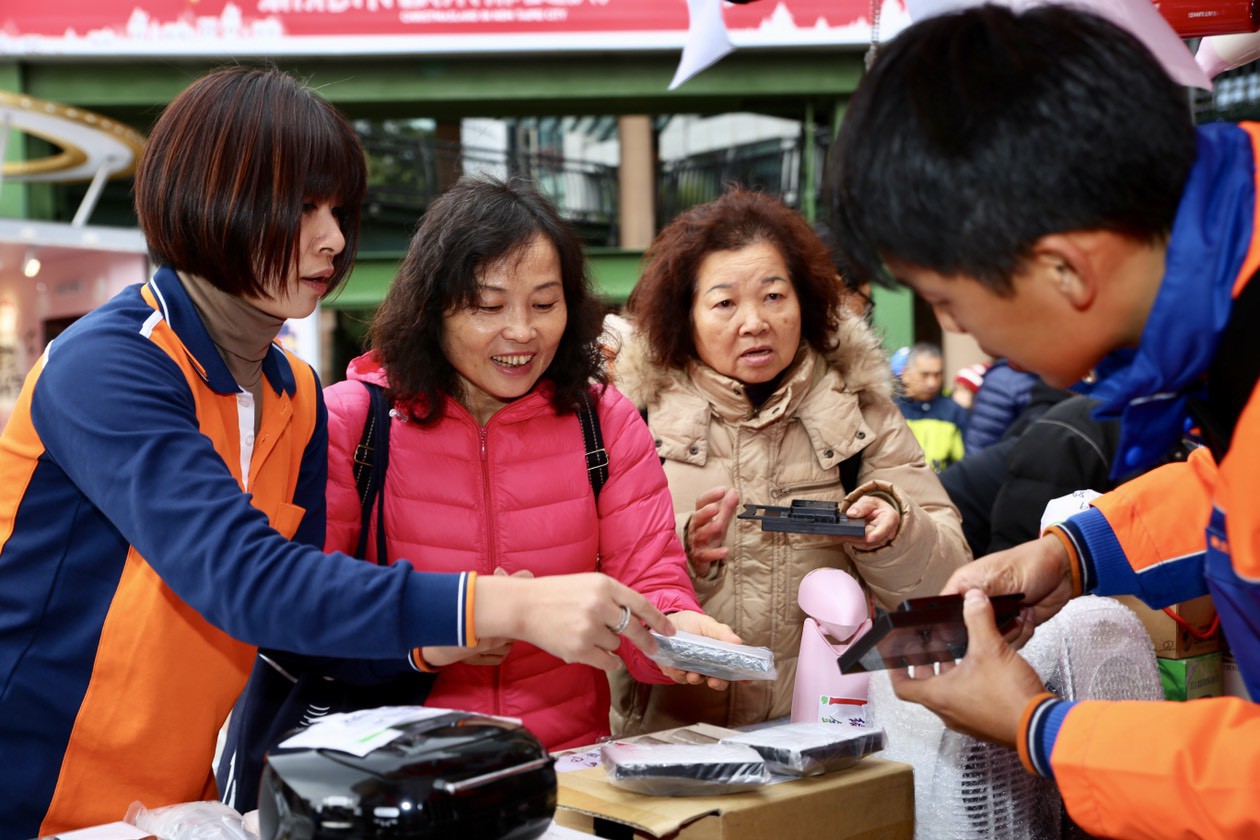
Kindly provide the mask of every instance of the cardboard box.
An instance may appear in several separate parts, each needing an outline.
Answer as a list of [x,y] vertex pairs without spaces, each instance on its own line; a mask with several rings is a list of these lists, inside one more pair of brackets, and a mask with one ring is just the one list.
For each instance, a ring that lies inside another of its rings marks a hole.
[[1222,659],[1222,692],[1224,696],[1233,696],[1248,700],[1252,700],[1243,680],[1236,661],[1230,652],[1225,652]]
[[1191,700],[1200,698],[1221,696],[1223,691],[1222,672],[1222,654],[1217,652],[1183,659],[1161,659],[1157,660],[1166,699],[1177,701]]
[[607,783],[602,767],[559,774],[557,821],[560,826],[593,834],[597,832],[596,819],[614,824],[613,831],[599,829],[603,837],[665,838],[672,840],[814,840],[912,840],[914,832],[913,774],[910,765],[869,756],[850,768],[829,774],[780,782],[751,791],[712,797],[649,797],[622,790]]
[[1162,610],[1151,609],[1134,596],[1116,596],[1116,600],[1133,610],[1142,621],[1152,641],[1156,656],[1161,658],[1180,659],[1218,651],[1221,649],[1221,638],[1216,625],[1216,611],[1210,597],[1205,595],[1168,608],[1188,625],[1190,630]]

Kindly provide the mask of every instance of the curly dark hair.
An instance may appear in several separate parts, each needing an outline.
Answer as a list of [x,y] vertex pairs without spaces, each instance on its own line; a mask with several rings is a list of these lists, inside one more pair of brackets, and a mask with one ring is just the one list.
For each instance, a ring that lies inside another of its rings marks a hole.
[[533,183],[521,178],[501,179],[465,176],[430,204],[420,222],[394,280],[368,331],[369,345],[387,371],[392,398],[410,405],[414,421],[431,424],[443,416],[445,396],[461,398],[458,374],[444,353],[445,314],[476,304],[482,273],[488,268],[523,256],[539,235],[550,241],[558,255],[568,320],[554,358],[542,377],[555,385],[553,404],[558,413],[572,413],[583,390],[608,381],[599,339],[605,307],[593,291],[583,248],[575,233]]
[[801,215],[769,195],[732,184],[720,197],[682,212],[659,233],[645,255],[647,265],[626,306],[657,362],[680,370],[697,357],[691,311],[696,291],[696,276],[702,261],[713,252],[737,250],[763,242],[775,246],[785,260],[792,285],[800,301],[802,338],[821,353],[834,347],[833,336],[842,315],[843,284],[826,245]]

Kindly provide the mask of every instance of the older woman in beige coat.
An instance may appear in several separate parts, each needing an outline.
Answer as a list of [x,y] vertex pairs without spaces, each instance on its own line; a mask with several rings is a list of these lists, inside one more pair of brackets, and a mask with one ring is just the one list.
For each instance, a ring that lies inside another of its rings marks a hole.
[[[771,647],[778,667],[777,680],[737,683],[721,694],[684,685],[642,686],[623,674],[614,677],[613,731],[630,734],[698,722],[737,727],[789,715],[804,615],[797,603],[798,586],[807,572],[834,567],[854,575],[875,605],[891,610],[904,599],[937,594],[953,570],[970,559],[958,513],[925,461],[920,447],[891,398],[892,380],[880,343],[863,321],[844,310],[844,290],[825,245],[799,215],[772,197],[735,188],[715,200],[684,212],[660,233],[647,254],[648,265],[628,304],[631,320],[609,319],[615,383],[645,411],[668,481],[693,580],[706,612],[734,629],[746,644]],[[837,501],[847,515],[868,520],[862,537],[763,532],[758,522],[734,517],[739,504],[786,505],[795,499]],[[850,488],[840,478],[858,467]]]

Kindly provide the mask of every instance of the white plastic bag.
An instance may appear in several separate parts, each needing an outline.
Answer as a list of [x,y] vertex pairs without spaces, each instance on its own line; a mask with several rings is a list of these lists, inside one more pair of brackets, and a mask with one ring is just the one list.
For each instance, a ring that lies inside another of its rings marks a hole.
[[242,823],[242,815],[230,807],[218,801],[203,801],[183,803],[148,810],[140,801],[132,802],[124,820],[165,840],[256,840],[256,836],[247,832]]

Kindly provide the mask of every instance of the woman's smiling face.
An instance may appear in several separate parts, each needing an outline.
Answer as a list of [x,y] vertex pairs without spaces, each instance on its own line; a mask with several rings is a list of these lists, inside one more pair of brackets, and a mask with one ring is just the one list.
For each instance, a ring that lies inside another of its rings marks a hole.
[[485,268],[479,277],[479,291],[473,306],[448,312],[444,319],[444,347],[446,358],[467,383],[500,402],[509,402],[529,392],[552,363],[567,324],[567,314],[559,256],[553,244],[541,234],[520,252]]

